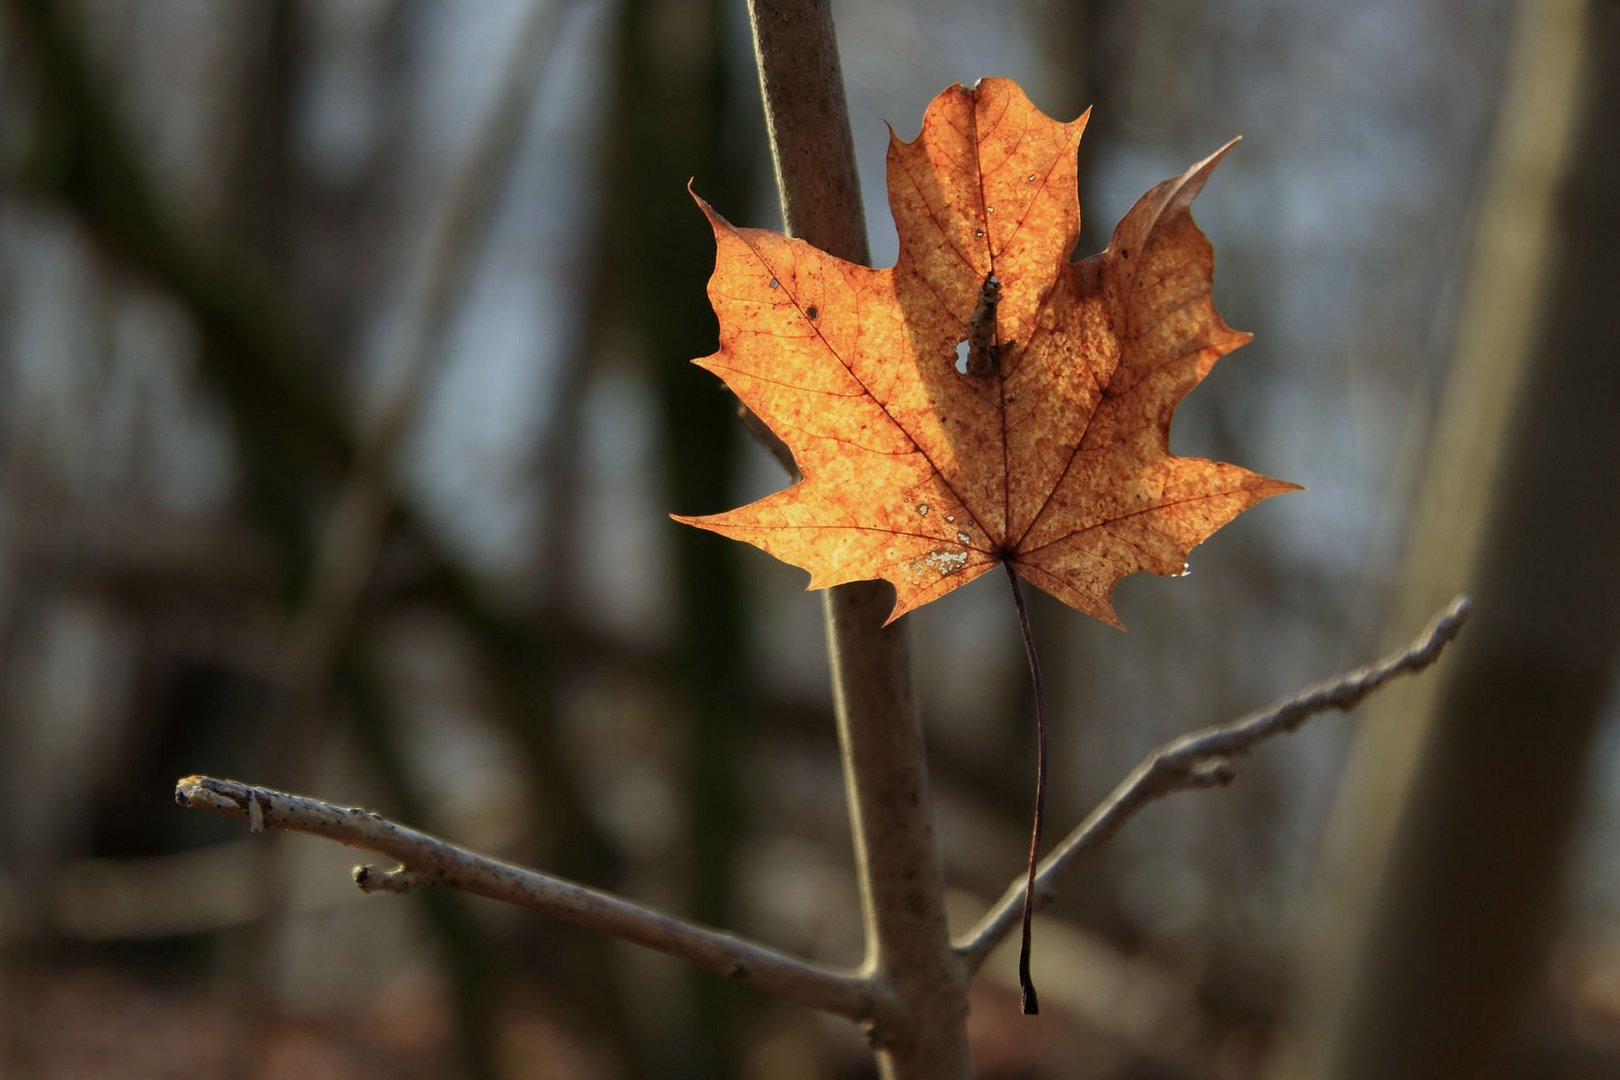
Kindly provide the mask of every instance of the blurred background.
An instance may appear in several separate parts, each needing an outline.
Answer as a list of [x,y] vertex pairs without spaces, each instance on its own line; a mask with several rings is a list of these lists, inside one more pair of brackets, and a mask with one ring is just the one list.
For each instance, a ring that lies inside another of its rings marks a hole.
[[[779,222],[743,5],[695,0],[264,0],[6,0],[0,15],[0,1067],[4,1077],[864,1077],[874,1073],[858,1031],[746,993],[660,957],[463,895],[361,896],[347,878],[357,854],[307,837],[267,836],[172,805],[175,778],[204,771],[361,805],[470,845],[835,964],[859,962],[860,928],[816,597],[797,570],[665,516],[722,510],[781,487],[781,470],[742,432],[724,388],[686,362],[713,350],[712,239],[685,183],[740,225]],[[1034,613],[1054,719],[1047,835],[1060,837],[1148,751],[1176,733],[1235,717],[1408,639],[1455,590],[1473,591],[1480,615],[1439,670],[1344,719],[1328,716],[1243,762],[1233,787],[1155,804],[1071,878],[1035,933],[1042,1017],[1020,1018],[1007,947],[975,990],[971,1035],[983,1077],[1591,1077],[1620,1075],[1620,766],[1614,669],[1620,589],[1605,541],[1620,523],[1615,335],[1620,12],[1599,2],[1508,3],[852,0],[834,4],[876,265],[897,250],[884,192],[885,121],[910,139],[930,98],[952,82],[1009,75],[1055,118],[1096,107],[1081,151],[1082,255],[1099,249],[1136,195],[1242,133],[1196,208],[1217,253],[1216,297],[1229,323],[1256,334],[1179,409],[1172,445],[1309,486],[1261,506],[1196,551],[1187,579],[1130,578],[1116,594],[1124,635],[1043,598]],[[981,582],[909,617],[954,921],[964,928],[1022,871],[1033,770],[1032,712],[1016,622],[1004,590]]]

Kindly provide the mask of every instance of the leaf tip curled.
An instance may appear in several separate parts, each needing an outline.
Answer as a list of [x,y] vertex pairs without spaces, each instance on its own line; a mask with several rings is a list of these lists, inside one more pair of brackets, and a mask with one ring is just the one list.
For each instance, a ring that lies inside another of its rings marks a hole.
[[686,189],[688,194],[694,201],[705,215],[712,221],[718,216],[710,203],[697,193],[695,186],[695,177],[690,177]]
[[[721,237],[728,234],[736,234],[739,230],[710,203],[696,192],[693,186],[693,182],[689,181],[688,192],[700,210],[709,221],[717,240],[717,246]],[[717,259],[716,270],[718,274],[720,267]]]
[[1232,138],[1226,143],[1187,169],[1174,183],[1177,189],[1175,202],[1188,205],[1200,192],[1214,170],[1235,147],[1241,142],[1243,137],[1239,135]]

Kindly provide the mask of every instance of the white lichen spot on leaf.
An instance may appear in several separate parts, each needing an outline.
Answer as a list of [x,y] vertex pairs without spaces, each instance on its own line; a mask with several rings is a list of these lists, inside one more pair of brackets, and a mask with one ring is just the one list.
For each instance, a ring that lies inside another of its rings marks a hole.
[[938,549],[925,556],[923,562],[928,566],[937,571],[942,577],[959,571],[964,568],[969,558],[967,550],[956,551],[943,549]]

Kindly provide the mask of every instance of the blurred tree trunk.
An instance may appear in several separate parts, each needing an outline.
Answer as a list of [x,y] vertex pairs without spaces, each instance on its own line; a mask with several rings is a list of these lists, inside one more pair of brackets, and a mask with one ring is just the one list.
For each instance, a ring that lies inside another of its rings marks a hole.
[[[739,96],[729,70],[726,5],[718,0],[682,0],[664,4],[626,3],[620,13],[610,195],[606,219],[614,241],[607,283],[619,305],[609,315],[636,333],[661,415],[664,480],[669,509],[705,513],[731,504],[742,436],[734,398],[689,362],[715,350],[717,328],[703,291],[715,259],[712,231],[685,190],[688,181],[727,212],[745,216],[757,166],[747,134],[759,129],[758,105]],[[671,672],[684,744],[679,770],[685,837],[681,856],[686,915],[712,926],[733,926],[743,812],[739,748],[754,706],[751,638],[736,550],[693,529],[671,528],[680,623]],[[692,971],[684,998],[640,1025],[652,1059],[636,1063],[663,1076],[722,1080],[741,1073],[743,1013],[754,1005],[750,994],[702,972]]]
[[1524,4],[1480,217],[1467,302],[1392,624],[1405,629],[1446,595],[1463,588],[1475,595],[1477,616],[1436,678],[1411,681],[1379,697],[1362,732],[1335,816],[1307,962],[1300,1030],[1277,1076],[1340,1080],[1502,1076],[1527,1002],[1541,980],[1546,948],[1560,912],[1566,850],[1582,799],[1584,772],[1620,640],[1620,562],[1610,548],[1620,520],[1615,484],[1620,474],[1620,369],[1607,316],[1620,295],[1620,220],[1611,191],[1620,167],[1620,7],[1584,0]]

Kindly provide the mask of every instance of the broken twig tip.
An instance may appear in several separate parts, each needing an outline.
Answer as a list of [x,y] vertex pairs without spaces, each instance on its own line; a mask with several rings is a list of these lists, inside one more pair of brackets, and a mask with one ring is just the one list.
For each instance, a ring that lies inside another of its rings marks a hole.
[[202,785],[203,777],[196,775],[190,775],[177,780],[174,795],[174,799],[177,805],[184,807],[189,807],[195,802]]
[[1223,787],[1229,785],[1234,779],[1236,774],[1235,767],[1230,759],[1222,757],[1198,762],[1192,768],[1190,778],[1195,787]]
[[390,892],[404,895],[419,883],[418,877],[403,866],[390,870],[384,870],[374,865],[364,864],[353,867],[352,878],[361,891],[368,893],[377,892]]

